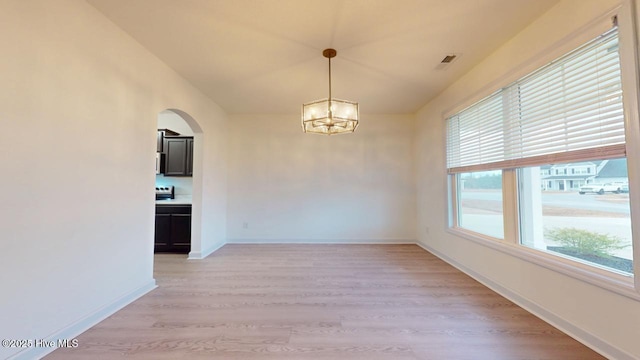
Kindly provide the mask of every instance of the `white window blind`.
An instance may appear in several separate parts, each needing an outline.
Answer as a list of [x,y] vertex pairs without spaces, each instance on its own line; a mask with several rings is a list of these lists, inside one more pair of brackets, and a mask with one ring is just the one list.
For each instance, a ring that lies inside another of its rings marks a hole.
[[503,141],[503,127],[502,122],[503,112],[500,91],[464,111],[449,118],[448,154],[452,157],[448,160],[463,164],[476,163],[486,163],[495,162],[503,159],[504,146]]
[[605,158],[625,156],[625,140],[617,29],[614,28],[594,40],[447,119],[447,166],[450,172],[486,170],[537,165],[565,161],[574,161],[586,158]]

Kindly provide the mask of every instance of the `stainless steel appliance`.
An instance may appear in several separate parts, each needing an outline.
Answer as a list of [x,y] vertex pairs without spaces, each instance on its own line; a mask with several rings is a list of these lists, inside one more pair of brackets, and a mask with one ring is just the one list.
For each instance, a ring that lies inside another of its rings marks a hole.
[[173,199],[175,198],[175,190],[174,186],[171,185],[167,186],[164,185],[160,186],[156,186],[155,188],[156,200]]

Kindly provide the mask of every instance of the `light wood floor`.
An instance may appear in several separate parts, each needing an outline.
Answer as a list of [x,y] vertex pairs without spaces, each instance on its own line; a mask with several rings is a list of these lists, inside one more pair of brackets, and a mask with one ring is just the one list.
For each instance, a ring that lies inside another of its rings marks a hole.
[[155,274],[159,287],[78,337],[80,348],[55,350],[47,359],[264,359],[561,359],[603,359],[599,355],[415,245],[227,245],[203,261],[187,261],[184,255],[156,255]]

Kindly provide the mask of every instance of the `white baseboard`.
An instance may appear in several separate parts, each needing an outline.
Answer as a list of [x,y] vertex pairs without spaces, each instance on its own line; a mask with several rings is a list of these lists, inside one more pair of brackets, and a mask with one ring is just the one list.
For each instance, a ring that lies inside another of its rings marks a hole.
[[573,324],[533,302],[489,279],[449,257],[430,247],[420,242],[416,242],[415,244],[453,266],[476,280],[539,318],[555,327],[578,341],[609,359],[626,360],[634,360],[636,357],[614,346]]
[[223,242],[220,242],[215,244],[206,250],[204,251],[191,251],[188,255],[188,259],[191,260],[199,260],[203,259],[207,257],[222,247],[227,243]]
[[[117,299],[111,303],[100,308],[77,321],[42,339],[48,341],[52,341],[57,344],[58,339],[73,339],[100,322],[134,301],[157,287],[155,279],[144,285]],[[57,347],[30,347],[10,357],[9,360],[26,360],[39,359],[54,351]]]
[[409,244],[413,245],[416,244],[416,240],[399,239],[346,239],[343,240],[339,239],[284,239],[286,240],[276,239],[272,240],[268,239],[255,239],[247,238],[249,239],[236,238],[234,239],[228,239],[226,244]]

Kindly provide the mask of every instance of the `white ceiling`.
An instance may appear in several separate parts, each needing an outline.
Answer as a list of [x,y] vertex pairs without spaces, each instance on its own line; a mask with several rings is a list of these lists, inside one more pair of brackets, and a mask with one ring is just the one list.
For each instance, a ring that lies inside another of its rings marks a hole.
[[[86,0],[167,64],[207,95],[229,113],[298,113],[302,103],[328,97],[328,63],[321,50],[331,47],[337,50],[337,57],[332,60],[333,97],[360,102],[361,113],[413,113],[502,44],[554,5],[558,0],[229,0]],[[460,55],[457,60],[443,69],[438,65],[444,56],[452,53]]]

